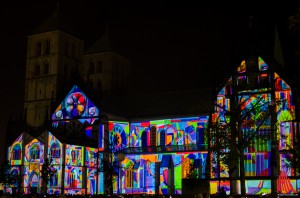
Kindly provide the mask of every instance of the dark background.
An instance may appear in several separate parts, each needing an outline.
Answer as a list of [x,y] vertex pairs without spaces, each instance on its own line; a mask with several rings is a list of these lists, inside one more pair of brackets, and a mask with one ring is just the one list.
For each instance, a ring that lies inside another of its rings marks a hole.
[[[252,24],[255,29],[256,46],[266,55],[271,56],[273,52],[275,23],[277,21],[282,42],[284,53],[289,53],[289,46],[287,42],[288,28],[288,17],[296,13],[298,5],[290,4],[286,5],[282,4],[263,5],[251,4],[226,6],[219,5],[205,6],[200,3],[183,2],[170,4],[159,1],[139,1],[135,2],[101,1],[92,0],[90,1],[59,1],[59,7],[71,20],[86,42],[86,47],[97,40],[104,32],[107,27],[114,40],[119,46],[120,51],[132,61],[133,69],[134,93],[188,89],[198,89],[217,85],[236,68],[243,58],[249,39],[249,16],[253,16]],[[38,1],[28,0],[19,2],[9,1],[1,2],[0,10],[1,66],[1,74],[0,81],[2,86],[1,97],[0,142],[0,160],[4,158],[4,151],[6,126],[9,119],[20,119],[23,115],[24,83],[26,60],[26,52],[27,36],[44,20],[53,13],[57,6],[57,1]]]

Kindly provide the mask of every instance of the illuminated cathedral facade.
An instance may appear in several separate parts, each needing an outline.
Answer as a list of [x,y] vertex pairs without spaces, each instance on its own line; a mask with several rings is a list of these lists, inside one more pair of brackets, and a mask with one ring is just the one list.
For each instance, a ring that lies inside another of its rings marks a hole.
[[[269,139],[261,139],[257,138],[248,146],[243,149],[244,160],[245,186],[246,194],[255,194],[272,193],[272,189],[279,193],[285,194],[298,193],[300,186],[300,182],[292,165],[290,165],[292,156],[290,150],[296,142],[298,137],[298,126],[295,120],[295,107],[293,102],[291,88],[276,72],[271,72],[268,65],[262,58],[258,56],[256,68],[250,68],[244,59],[238,67],[236,75],[232,76],[216,96],[213,110],[211,114],[191,117],[169,117],[157,119],[142,119],[135,120],[104,114],[88,97],[78,86],[74,86],[52,114],[51,119],[51,129],[36,137],[32,137],[25,130],[8,149],[8,157],[14,171],[22,172],[24,176],[22,187],[25,193],[29,193],[34,190],[40,192],[42,185],[40,170],[46,158],[50,158],[56,171],[47,186],[48,193],[89,194],[107,194],[111,191],[117,194],[182,194],[183,179],[190,177],[191,171],[195,171],[197,179],[209,180],[209,194],[217,193],[220,187],[224,187],[229,195],[233,181],[230,177],[230,166],[220,159],[230,152],[228,147],[216,152],[211,149],[219,141],[216,137],[217,133],[211,127],[213,123],[224,124],[231,121],[229,116],[223,111],[230,111],[232,104],[233,87],[238,88],[237,95],[241,115],[247,115],[240,124],[242,134],[267,134],[271,135]],[[239,175],[236,180],[237,186],[235,193],[241,193]],[[112,169],[105,171],[106,162],[110,163]],[[274,113],[268,114],[272,105]],[[271,122],[276,121],[273,129]]]
[[[155,116],[133,118],[106,111],[105,104],[101,103],[102,96],[112,92],[125,93],[130,86],[129,82],[131,71],[130,60],[114,52],[107,43],[107,34],[84,53],[82,41],[59,26],[50,29],[42,23],[28,39],[27,65],[26,69],[24,109],[26,113],[26,121],[33,126],[38,127],[46,120],[46,128],[36,134],[29,130],[20,131],[19,136],[9,146],[7,155],[12,168],[11,172],[22,175],[21,191],[25,193],[41,192],[45,188],[49,194],[154,194],[158,195],[177,194],[184,194],[184,179],[196,178],[209,183],[207,193],[215,195],[221,187],[225,188],[227,194],[234,193],[241,194],[243,184],[246,194],[250,195],[272,193],[290,194],[300,192],[300,180],[296,170],[290,165],[292,157],[291,150],[299,140],[299,129],[296,117],[296,107],[291,87],[276,72],[272,65],[264,61],[262,57],[255,57],[250,60],[242,60],[237,69],[218,91],[213,99],[210,112],[195,114],[191,116],[160,116],[159,112]],[[225,147],[218,150],[213,149],[231,139],[232,128],[233,118],[239,133],[234,142],[252,142],[240,149],[242,157],[234,171],[232,165],[224,163],[223,158],[231,155],[234,147]],[[53,173],[47,184],[42,183],[41,170],[46,160],[50,160]],[[94,92],[88,91],[71,80],[75,74],[80,74],[83,80]],[[57,12],[46,21],[49,24],[54,24]],[[229,116],[234,109],[237,113],[235,117]],[[240,181],[242,173],[245,181]],[[5,190],[12,191],[16,186]],[[93,93],[98,93],[98,97],[94,97]]]

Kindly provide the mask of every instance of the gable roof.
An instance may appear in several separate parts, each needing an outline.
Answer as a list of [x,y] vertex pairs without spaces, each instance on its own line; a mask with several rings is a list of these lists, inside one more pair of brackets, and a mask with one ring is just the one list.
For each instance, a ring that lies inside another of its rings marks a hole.
[[46,20],[45,20],[37,27],[32,31],[32,35],[56,30],[60,30],[71,34],[74,35],[78,36],[74,28],[72,27],[71,22],[67,16],[63,14],[58,5],[56,9]]
[[110,36],[108,30],[108,28],[106,28],[104,35],[103,35],[91,46],[86,50],[85,54],[92,54],[97,53],[110,51],[114,51],[113,44]]
[[61,102],[52,115],[52,121],[56,122],[60,121],[64,121],[77,119],[82,123],[86,121],[90,123],[93,123],[97,117],[98,117],[100,112],[98,108],[94,104],[81,90],[77,85],[74,85],[73,87],[66,96],[64,100]]

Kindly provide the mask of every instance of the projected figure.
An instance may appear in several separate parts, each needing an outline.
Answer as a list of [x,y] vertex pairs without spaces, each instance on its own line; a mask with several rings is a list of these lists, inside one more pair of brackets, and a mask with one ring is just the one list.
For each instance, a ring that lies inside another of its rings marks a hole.
[[113,127],[112,134],[113,132],[113,143],[116,150],[123,148],[125,148],[127,144],[126,135],[125,131],[121,125],[117,124]]

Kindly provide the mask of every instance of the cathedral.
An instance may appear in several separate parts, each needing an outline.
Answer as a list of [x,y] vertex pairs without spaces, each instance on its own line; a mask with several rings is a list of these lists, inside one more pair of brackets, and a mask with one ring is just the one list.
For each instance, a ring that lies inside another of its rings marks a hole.
[[[85,49],[83,40],[75,34],[61,18],[58,9],[28,36],[26,64],[25,93],[24,108],[26,125],[10,143],[7,156],[12,167],[11,172],[22,175],[21,187],[16,184],[5,191],[11,192],[15,190],[26,193],[73,194],[120,194],[183,195],[191,193],[215,194],[223,187],[228,194],[258,195],[275,193],[284,194],[298,193],[300,189],[299,171],[292,165],[292,151],[299,139],[299,130],[296,114],[296,101],[291,87],[277,72],[273,62],[262,55],[250,55],[240,61],[232,75],[218,88],[213,98],[209,92],[200,94],[196,91],[189,91],[182,93],[166,93],[162,96],[149,95],[143,98],[144,104],[137,103],[136,98],[127,97],[131,83],[132,68],[130,60],[113,49],[108,29],[90,48]],[[42,181],[42,166],[49,161],[52,173],[48,181]],[[194,192],[189,192],[185,182],[195,179]],[[167,108],[160,109],[154,105],[157,100]],[[186,100],[187,96],[193,97],[193,102]],[[179,100],[172,102],[173,97]]]

